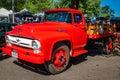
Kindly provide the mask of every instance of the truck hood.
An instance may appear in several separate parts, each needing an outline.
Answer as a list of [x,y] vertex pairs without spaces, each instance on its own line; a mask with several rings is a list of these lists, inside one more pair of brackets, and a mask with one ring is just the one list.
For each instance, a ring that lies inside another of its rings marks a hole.
[[43,33],[48,32],[63,32],[70,29],[67,29],[72,27],[72,24],[60,22],[42,22],[40,23],[32,23],[19,25],[14,28],[10,34],[19,35],[23,36],[21,35],[28,36],[35,36],[35,34]]

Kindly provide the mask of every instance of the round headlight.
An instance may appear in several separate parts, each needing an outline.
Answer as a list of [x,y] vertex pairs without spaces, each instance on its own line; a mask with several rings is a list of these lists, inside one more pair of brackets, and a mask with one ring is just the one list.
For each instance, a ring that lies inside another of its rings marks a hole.
[[33,50],[37,50],[39,47],[37,42],[36,41],[32,41],[32,46]]

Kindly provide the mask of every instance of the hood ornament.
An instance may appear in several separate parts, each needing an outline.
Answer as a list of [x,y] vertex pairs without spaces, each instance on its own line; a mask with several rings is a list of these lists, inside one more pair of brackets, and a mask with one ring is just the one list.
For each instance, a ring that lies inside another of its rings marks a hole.
[[16,43],[20,42],[20,39],[16,39]]

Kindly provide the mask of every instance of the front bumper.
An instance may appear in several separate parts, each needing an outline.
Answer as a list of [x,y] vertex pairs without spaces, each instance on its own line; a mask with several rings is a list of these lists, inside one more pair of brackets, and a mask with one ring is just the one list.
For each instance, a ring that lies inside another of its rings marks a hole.
[[2,51],[3,53],[8,55],[11,56],[12,56],[12,51],[15,50],[16,51],[18,56],[17,57],[17,58],[22,60],[28,62],[36,64],[44,64],[44,59],[45,61],[44,56],[41,52],[37,54],[34,54],[34,52],[32,50],[19,47],[15,46],[9,47],[11,46],[5,46],[7,47],[2,47]]

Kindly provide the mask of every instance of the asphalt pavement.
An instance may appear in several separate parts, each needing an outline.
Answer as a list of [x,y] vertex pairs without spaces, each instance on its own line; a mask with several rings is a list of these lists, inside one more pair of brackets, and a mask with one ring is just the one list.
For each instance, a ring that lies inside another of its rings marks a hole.
[[0,57],[0,80],[120,80],[120,56],[116,55],[112,55],[108,57],[107,57],[103,55],[97,54],[100,53],[95,51],[93,52],[91,51],[86,59],[81,59],[81,56],[77,57],[78,58],[71,59],[70,63],[71,63],[66,71],[65,71],[61,73],[56,75],[52,75],[48,73],[45,69],[43,65],[39,65],[27,64],[22,64],[16,59],[5,55],[1,56]]

